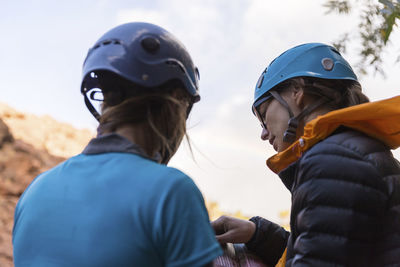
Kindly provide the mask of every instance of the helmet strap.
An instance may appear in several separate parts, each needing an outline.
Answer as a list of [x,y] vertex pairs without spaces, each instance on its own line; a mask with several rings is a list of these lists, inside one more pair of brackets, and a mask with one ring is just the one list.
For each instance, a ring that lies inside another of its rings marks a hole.
[[100,115],[97,111],[93,106],[87,96],[87,92],[85,92],[83,94],[84,96],[84,100],[85,104],[94,117],[95,117],[97,121],[100,121]]
[[283,141],[288,143],[292,143],[296,140],[298,123],[298,119],[294,117],[292,118],[290,118],[288,122],[288,127],[283,136]]
[[298,116],[294,117],[294,115],[291,109],[288,104],[281,96],[277,91],[270,91],[270,94],[287,109],[290,118],[288,122],[288,127],[284,134],[283,139],[284,142],[288,142],[291,143],[295,141],[297,128],[298,126],[298,120],[299,120]]
[[290,118],[288,122],[288,127],[284,134],[283,139],[283,141],[288,143],[292,143],[296,140],[297,134],[297,130],[299,123],[304,117],[308,115],[317,108],[323,104],[329,101],[329,99],[325,97],[321,97],[320,99],[313,103],[309,105],[304,109],[296,116],[295,117],[293,113],[287,102],[282,98],[278,92],[274,91],[270,91],[270,94],[287,109]]
[[270,91],[269,93],[279,102],[286,108],[289,114],[290,118],[292,118],[294,116],[293,113],[290,108],[286,101],[284,100],[278,92],[274,91]]
[[299,121],[303,119],[304,117],[308,115],[317,108],[323,104],[329,101],[329,99],[324,97],[321,97],[320,99],[313,103],[309,105],[304,109],[296,116],[295,117],[291,117],[288,122],[288,127],[284,134],[283,139],[284,142],[292,143],[296,140],[297,134],[297,130],[299,123]]

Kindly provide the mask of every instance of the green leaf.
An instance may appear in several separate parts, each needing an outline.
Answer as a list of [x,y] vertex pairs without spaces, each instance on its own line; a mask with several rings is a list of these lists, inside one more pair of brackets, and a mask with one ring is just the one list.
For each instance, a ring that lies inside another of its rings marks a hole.
[[383,41],[384,41],[384,44],[386,44],[391,34],[393,29],[393,25],[395,25],[396,15],[397,14],[393,13],[391,15],[387,17],[385,22],[386,26],[381,32]]

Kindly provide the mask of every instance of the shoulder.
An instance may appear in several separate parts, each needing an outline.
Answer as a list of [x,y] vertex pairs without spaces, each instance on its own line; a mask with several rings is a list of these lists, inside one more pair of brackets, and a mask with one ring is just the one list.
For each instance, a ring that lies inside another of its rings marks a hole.
[[[107,153],[98,156],[104,157],[104,161],[107,161],[107,164],[114,167],[108,171],[115,173],[117,176],[128,177],[134,176],[138,179],[134,182],[143,179],[149,183],[154,182],[161,182],[165,185],[185,182],[188,183],[193,183],[190,177],[183,172],[177,169],[140,156],[135,154],[127,153]],[[97,160],[97,164],[101,168],[105,168],[105,167],[101,160]]]
[[378,140],[366,135],[361,132],[350,129],[344,128],[337,131],[332,135],[313,146],[305,155],[309,157],[319,154],[323,153],[336,154],[339,156],[350,157],[367,157],[372,154],[383,152],[385,153],[391,150],[387,146]]
[[[361,132],[347,128],[341,128],[332,135],[318,143],[303,155],[301,161],[303,164],[308,162],[308,161],[334,167],[338,167],[338,164],[343,167],[352,165],[351,170],[358,166],[364,169],[368,166],[374,169],[375,172],[379,173],[381,177],[398,172],[399,165],[396,159],[394,158],[390,148],[380,141]],[[343,168],[335,170],[344,171]]]
[[168,195],[182,196],[195,195],[201,194],[197,186],[191,177],[190,177],[181,170],[146,159],[142,158],[138,160],[142,161],[136,167],[131,169],[130,174],[136,178],[132,179],[132,183],[138,184],[138,182],[143,183],[147,186],[146,190],[151,190],[158,193],[161,197],[168,197]]
[[372,165],[376,170],[378,172],[384,175],[391,172],[396,172],[398,165],[391,152],[390,148],[380,141],[361,132],[347,128],[343,128],[336,132],[332,135],[313,146],[310,150],[305,153],[301,159],[302,163],[315,160],[318,158],[322,160],[316,160],[321,164],[325,164],[334,165],[339,162],[345,166],[353,164],[365,164]]
[[169,188],[175,193],[179,192],[180,193],[184,193],[186,190],[189,194],[195,192],[200,192],[197,186],[191,177],[190,177],[186,174],[180,170],[173,167],[170,167],[164,166],[162,173],[159,174],[159,178],[162,182],[163,186],[165,189]]
[[199,189],[191,177],[186,174],[180,170],[172,167],[165,166],[164,172],[160,178],[162,180],[163,186],[165,189],[169,188],[173,194],[179,194],[183,197],[194,196],[200,197],[203,202],[202,195]]
[[386,192],[386,187],[382,178],[384,177],[390,168],[395,168],[394,159],[388,147],[381,142],[360,132],[349,129],[344,129],[335,133],[317,144],[304,154],[298,163],[296,172],[297,180],[297,185],[305,183],[306,181],[319,179],[325,185],[332,186],[332,182],[336,183],[333,189],[337,187],[337,181],[357,187],[361,185],[363,187],[376,189],[381,192]]

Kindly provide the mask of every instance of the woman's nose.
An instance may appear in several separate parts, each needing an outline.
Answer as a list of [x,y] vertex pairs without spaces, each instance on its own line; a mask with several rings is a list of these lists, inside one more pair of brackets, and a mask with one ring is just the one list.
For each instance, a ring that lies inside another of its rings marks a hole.
[[261,139],[265,141],[266,140],[268,140],[269,133],[268,130],[263,127],[262,130],[261,135]]

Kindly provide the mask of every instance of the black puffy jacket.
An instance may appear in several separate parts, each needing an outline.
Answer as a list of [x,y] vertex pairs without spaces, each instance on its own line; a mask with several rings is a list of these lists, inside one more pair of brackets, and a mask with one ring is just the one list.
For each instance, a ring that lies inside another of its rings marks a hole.
[[303,154],[301,158],[279,173],[281,179],[292,195],[291,221],[290,219],[291,235],[281,227],[267,220],[257,217],[251,219],[258,226],[253,238],[245,245],[260,256],[271,266],[276,264],[286,248],[286,266],[400,266],[400,164],[393,156],[389,148],[383,143],[360,132],[342,127],[331,135],[313,146]]

